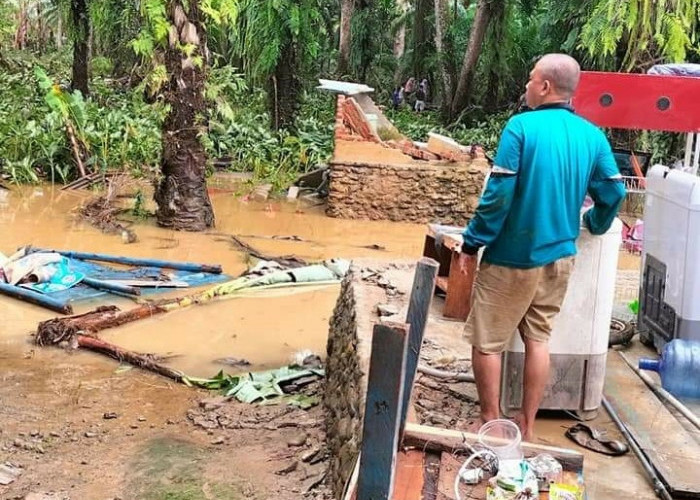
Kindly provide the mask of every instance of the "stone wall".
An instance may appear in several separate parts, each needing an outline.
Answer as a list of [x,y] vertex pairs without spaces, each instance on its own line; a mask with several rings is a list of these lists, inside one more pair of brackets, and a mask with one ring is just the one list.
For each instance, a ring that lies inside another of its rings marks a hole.
[[[410,164],[383,163],[375,164],[338,160],[331,163],[331,178],[327,214],[333,217],[355,219],[387,220],[419,223],[434,222],[453,225],[464,225],[474,215],[489,166],[485,157],[478,157],[468,164],[460,163],[417,162]],[[366,147],[366,143],[355,143]]]
[[340,498],[346,481],[352,473],[355,459],[360,449],[362,417],[364,406],[364,394],[367,390],[361,388],[367,367],[362,367],[358,353],[359,343],[356,310],[357,301],[353,284],[355,271],[351,269],[343,282],[340,295],[331,320],[327,348],[326,373],[326,387],[324,395],[324,404],[326,412],[326,421],[327,441],[331,456],[329,475],[331,488],[335,498]]
[[[361,446],[362,425],[371,351],[371,333],[375,322],[379,319],[375,312],[377,303],[384,303],[388,300],[386,288],[375,284],[379,277],[367,266],[363,259],[353,263],[341,286],[341,291],[331,319],[327,346],[326,369],[326,384],[324,395],[327,441],[331,457],[329,469],[329,482],[335,497],[340,499],[345,483],[351,475]],[[391,263],[396,268],[409,265],[405,263]],[[375,266],[374,270],[382,268]]]

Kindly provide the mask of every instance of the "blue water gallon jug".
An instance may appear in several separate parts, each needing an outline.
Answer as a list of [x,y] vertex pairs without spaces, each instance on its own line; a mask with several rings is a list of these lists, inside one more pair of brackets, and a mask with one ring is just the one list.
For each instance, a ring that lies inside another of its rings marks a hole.
[[700,398],[700,342],[679,339],[675,339],[665,345],[661,359],[647,359],[643,358],[639,360],[639,368],[645,370],[651,370],[659,373],[663,388],[675,396],[683,398]]

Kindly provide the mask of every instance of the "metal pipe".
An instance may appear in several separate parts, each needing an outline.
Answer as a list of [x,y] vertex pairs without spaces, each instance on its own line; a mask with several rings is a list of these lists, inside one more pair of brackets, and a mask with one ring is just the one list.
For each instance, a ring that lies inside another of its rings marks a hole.
[[180,270],[195,272],[205,272],[215,274],[223,273],[220,265],[211,265],[183,262],[177,262],[154,259],[140,258],[135,258],[102,254],[44,249],[32,247],[31,252],[53,252],[58,253],[66,257],[84,260],[100,261],[139,266],[147,266]]
[[418,365],[418,372],[437,378],[455,381],[458,382],[475,382],[474,374],[470,373],[464,373],[454,372],[436,369],[428,366],[422,365]]
[[12,285],[5,283],[0,283],[0,293],[15,298],[64,314],[72,314],[73,310],[71,305],[40,293],[18,286]]
[[618,352],[622,358],[627,364],[646,384],[656,395],[670,404],[682,414],[691,423],[697,428],[700,429],[700,419],[673,395],[657,384],[650,377],[631,362],[622,352]]
[[691,165],[691,159],[693,143],[694,134],[690,131],[686,136],[686,143],[684,161],[684,167],[689,168]]
[[653,466],[632,436],[624,423],[620,419],[618,415],[612,407],[605,396],[602,399],[602,404],[610,416],[622,433],[640,462],[640,463],[647,474],[656,495],[664,500],[673,500],[671,496],[666,488],[659,478]]

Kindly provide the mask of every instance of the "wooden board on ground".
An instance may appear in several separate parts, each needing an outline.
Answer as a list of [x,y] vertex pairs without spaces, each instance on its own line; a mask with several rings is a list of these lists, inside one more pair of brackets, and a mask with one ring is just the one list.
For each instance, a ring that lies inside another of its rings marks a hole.
[[612,352],[608,357],[605,391],[606,397],[639,445],[656,469],[674,497],[678,495],[690,498],[700,498],[700,445],[693,436],[686,431],[681,424],[635,373],[626,364],[618,354]]
[[190,286],[187,282],[183,281],[165,280],[149,280],[127,279],[122,279],[120,280],[103,280],[107,283],[111,283],[137,287],[160,288],[185,288]]
[[422,493],[424,481],[424,458],[425,454],[419,450],[408,450],[410,451],[398,453],[396,462],[394,491],[392,497],[393,500],[422,500]]
[[[405,430],[403,445],[436,451],[450,451],[463,449],[477,443],[477,434],[408,423]],[[576,472],[582,471],[584,458],[580,452],[574,450],[530,443],[522,443],[521,447],[526,458],[545,453],[549,454],[559,461],[565,470]]]

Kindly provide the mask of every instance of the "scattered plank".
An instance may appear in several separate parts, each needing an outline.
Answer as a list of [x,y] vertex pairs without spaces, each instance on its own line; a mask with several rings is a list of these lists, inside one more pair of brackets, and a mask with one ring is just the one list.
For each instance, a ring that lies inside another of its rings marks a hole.
[[409,329],[408,325],[389,322],[375,325],[373,332],[366,402],[364,416],[357,500],[389,500],[393,492],[396,457],[399,439],[399,434],[403,397]]
[[440,472],[440,455],[430,452],[426,452],[424,455],[424,476],[422,496],[422,500],[437,500],[438,490],[438,484]]
[[412,389],[420,356],[424,333],[435,288],[435,280],[438,272],[439,264],[431,258],[423,257],[417,262],[407,315],[406,322],[410,327],[404,385],[404,390],[401,414],[400,432],[403,433],[411,397]]
[[452,454],[443,451],[441,454],[440,463],[440,469],[438,481],[438,494],[436,500],[455,500],[454,487],[454,481],[461,464]]
[[659,474],[668,487],[673,497],[682,496],[688,498],[700,498],[700,444],[682,425],[658,398],[649,390],[644,382],[629,368],[621,357],[615,353],[608,356],[605,384],[605,393],[608,400]]
[[191,286],[186,281],[171,280],[149,280],[127,279],[123,279],[121,280],[103,280],[104,283],[124,285],[133,287],[150,288],[186,288]]
[[[468,449],[478,441],[477,434],[408,423],[405,428],[403,444],[407,446],[414,446],[418,448],[440,452],[445,451],[450,452]],[[543,453],[548,453],[560,462],[565,470],[570,470],[576,472],[582,471],[584,458],[583,454],[574,450],[530,443],[522,443],[521,446],[526,457],[531,457]]]
[[410,450],[398,454],[397,457],[395,477],[395,483],[392,500],[423,500],[422,495],[424,483],[424,452],[417,450]]

